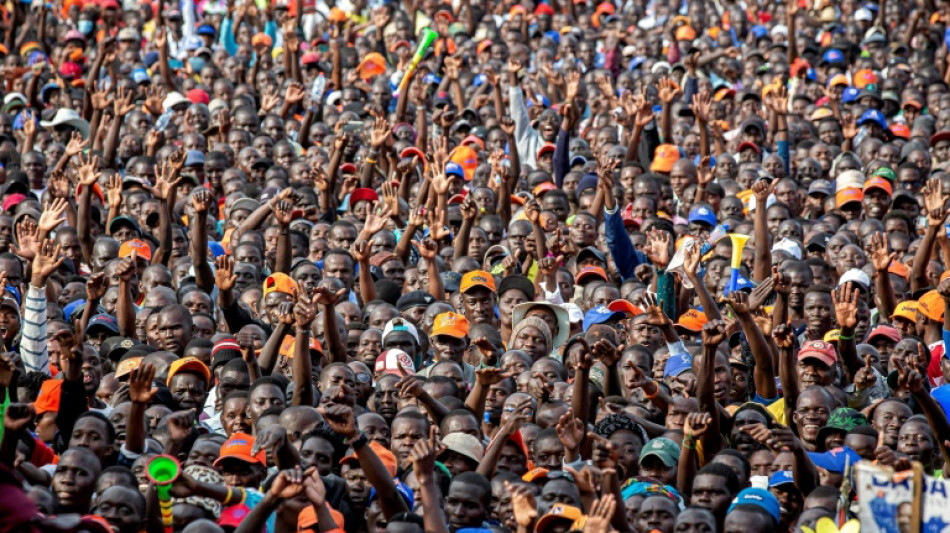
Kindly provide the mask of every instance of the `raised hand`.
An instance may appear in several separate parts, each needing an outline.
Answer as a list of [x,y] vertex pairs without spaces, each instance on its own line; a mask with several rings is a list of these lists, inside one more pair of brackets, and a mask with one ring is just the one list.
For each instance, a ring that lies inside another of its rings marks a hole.
[[293,498],[304,493],[305,487],[305,478],[313,473],[311,469],[306,475],[298,465],[296,468],[279,471],[273,482],[267,494],[278,500],[285,500]]
[[137,255],[136,250],[133,250],[129,257],[123,259],[115,269],[115,274],[119,279],[120,283],[129,283],[131,280],[133,275],[136,271],[136,259]]
[[664,105],[670,105],[673,101],[676,98],[682,94],[682,89],[670,79],[665,77],[660,80],[658,84],[659,87],[658,96]]
[[898,256],[898,252],[889,252],[887,241],[883,233],[877,233],[870,236],[869,245],[871,249],[870,257],[876,271],[880,273],[886,273],[891,263],[896,260]]
[[703,91],[694,95],[690,107],[696,117],[697,122],[701,125],[708,123],[711,115],[712,100],[711,96],[707,91]]
[[703,325],[702,330],[702,338],[704,346],[710,349],[717,349],[726,338],[726,326],[722,320],[712,320]]
[[712,422],[712,415],[705,412],[688,413],[684,426],[684,434],[694,438],[698,438],[705,434]]
[[334,306],[342,300],[346,295],[348,291],[344,288],[334,292],[326,287],[316,287],[313,292],[313,303],[321,305],[325,307],[330,307]]
[[748,295],[747,303],[750,309],[754,312],[761,307],[772,292],[774,283],[773,278],[769,277],[757,285]]
[[347,438],[353,438],[357,436],[359,432],[356,426],[352,403],[354,399],[354,393],[346,384],[331,388],[326,395],[331,399],[328,402],[318,408],[318,410],[333,431]]
[[864,390],[874,385],[877,379],[876,374],[871,363],[871,355],[865,355],[865,365],[856,372],[853,380],[856,390]]
[[166,200],[170,197],[172,190],[180,184],[183,179],[182,177],[177,177],[177,173],[175,169],[175,164],[167,162],[160,162],[156,167],[156,183],[154,186],[146,185],[146,187],[156,199]]
[[434,471],[436,457],[446,449],[439,441],[436,435],[436,425],[430,427],[428,439],[419,439],[415,444],[410,454],[411,459],[414,471],[419,473],[424,476],[431,475]]
[[770,109],[777,115],[784,116],[788,114],[789,95],[786,86],[780,86],[770,94],[770,98],[768,98],[767,103]]
[[131,401],[137,403],[147,404],[151,402],[158,390],[153,383],[156,372],[155,366],[150,363],[146,363],[131,371],[129,382],[129,393]]
[[65,153],[66,157],[71,158],[81,153],[88,146],[89,140],[83,138],[79,132],[73,132],[69,141],[67,144]]
[[293,302],[283,302],[278,305],[277,310],[278,319],[279,323],[289,326],[294,325],[295,321],[294,311],[295,303]]
[[66,218],[65,213],[68,206],[67,200],[60,198],[54,200],[41,215],[38,224],[40,230],[43,235],[48,234],[57,228]]
[[435,260],[439,249],[438,244],[430,238],[422,241],[418,244],[417,248],[420,255],[424,260],[429,261]]
[[[925,183],[921,190],[924,197],[924,205],[928,213],[928,217],[932,225],[941,224],[946,215],[944,211],[945,201],[942,180],[938,179],[933,179]],[[942,216],[936,219],[930,214],[937,211],[942,211]]]
[[294,204],[285,200],[283,200],[276,203],[273,207],[273,213],[276,220],[280,225],[285,227],[288,226],[293,219],[293,214]]
[[62,246],[54,243],[55,242],[46,238],[40,245],[32,264],[33,272],[33,276],[38,276],[45,282],[62,264],[65,258],[62,254]]
[[[308,331],[317,314],[317,309],[313,302],[310,301],[305,294],[299,294],[298,300],[293,309],[293,314],[297,331]],[[322,287],[314,290],[316,296],[320,289],[329,293],[328,289]]]
[[98,181],[100,174],[97,170],[99,164],[99,160],[98,156],[88,155],[86,157],[80,156],[80,164],[78,168],[78,176],[80,184],[84,187],[90,187]]
[[701,259],[701,245],[697,242],[692,242],[694,243],[686,248],[684,259],[684,271],[691,280],[697,278]]
[[460,208],[463,220],[473,220],[477,217],[479,209],[472,195],[468,194],[461,203]]
[[27,403],[12,403],[7,406],[3,416],[3,423],[5,430],[12,433],[16,433],[25,429],[30,426],[35,416],[35,411],[32,405]]
[[47,190],[51,198],[58,198],[69,199],[71,196],[71,186],[68,178],[64,172],[60,170],[54,170],[50,175],[47,184]]
[[613,345],[613,343],[606,339],[601,339],[593,344],[592,349],[593,358],[601,362],[609,368],[614,366],[619,361],[622,354],[619,348]]
[[197,214],[203,215],[207,214],[214,200],[210,192],[206,189],[198,189],[192,196],[192,204]]
[[109,178],[106,188],[107,192],[106,198],[108,207],[112,210],[118,211],[121,205],[123,199],[122,192],[122,178],[117,173]]
[[364,240],[361,240],[354,243],[350,250],[351,254],[357,262],[361,264],[368,262],[371,254],[371,249],[368,241]]
[[39,229],[37,223],[32,219],[27,217],[17,224],[16,229],[16,243],[10,243],[10,250],[19,256],[27,260],[32,260],[36,255],[36,250],[38,249],[39,237]]
[[589,512],[584,530],[585,533],[607,533],[612,530],[610,525],[617,508],[616,498],[613,494],[607,493],[600,498],[595,500]]
[[305,493],[311,504],[318,507],[326,504],[326,488],[319,473],[314,467],[308,470],[309,474],[304,481]]
[[371,144],[374,148],[378,149],[391,142],[392,136],[392,129],[388,121],[382,117],[377,117],[371,131]]
[[759,180],[752,185],[753,192],[756,199],[756,206],[765,206],[769,196],[772,192],[772,188],[771,184],[764,180]]
[[794,336],[790,327],[785,324],[779,324],[772,330],[772,339],[779,348],[788,350],[792,348],[794,343]]
[[233,288],[237,280],[237,276],[234,272],[234,260],[226,254],[215,258],[215,284],[220,291],[228,291]]
[[842,328],[852,328],[856,327],[858,321],[857,317],[858,301],[860,295],[858,288],[854,286],[852,282],[847,282],[844,286],[832,291],[832,298],[835,309],[835,314],[838,325]]
[[104,273],[100,272],[92,275],[86,282],[85,286],[87,298],[87,301],[97,301],[104,297],[108,289],[109,285]]
[[654,228],[647,234],[647,244],[645,250],[649,260],[659,269],[663,269],[669,264],[670,258],[671,235],[667,232]]
[[646,323],[658,327],[663,327],[672,324],[672,320],[666,315],[661,306],[656,294],[648,293],[644,293],[640,301],[644,311],[647,315],[647,319]]
[[747,315],[752,313],[756,309],[749,303],[749,296],[747,293],[740,291],[732,291],[729,295],[720,297],[720,301],[728,304],[737,315]]
[[162,104],[166,96],[165,93],[164,88],[158,85],[151,85],[146,87],[146,93],[145,106],[149,113],[155,116],[160,116],[163,112],[163,108]]
[[779,273],[778,266],[773,266],[771,279],[773,288],[777,293],[787,295],[790,293],[790,285],[791,281],[788,275],[780,272]]
[[114,112],[116,117],[123,117],[132,111],[134,111],[137,107],[134,101],[134,92],[123,87],[117,87],[116,96],[114,102]]
[[574,416],[573,410],[569,408],[568,412],[561,416],[556,426],[557,435],[563,446],[568,450],[577,450],[580,446],[586,433],[586,429],[582,420]]
[[511,496],[512,511],[515,521],[519,527],[531,531],[538,516],[538,512],[533,492],[527,486],[519,485],[512,486],[509,481],[505,481],[505,489]]
[[375,203],[372,208],[368,210],[366,218],[362,232],[369,237],[386,228],[392,213],[388,205]]

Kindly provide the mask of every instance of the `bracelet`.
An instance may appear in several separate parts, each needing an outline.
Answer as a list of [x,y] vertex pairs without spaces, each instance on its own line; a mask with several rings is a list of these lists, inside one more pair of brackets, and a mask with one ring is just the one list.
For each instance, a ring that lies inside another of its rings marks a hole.
[[358,436],[351,440],[347,439],[344,439],[344,443],[349,446],[355,451],[357,451],[362,448],[368,444],[368,439],[365,433],[360,432]]
[[659,386],[657,385],[655,381],[651,380],[651,383],[654,385],[655,389],[653,394],[646,393],[645,389],[644,391],[644,397],[651,400],[657,398],[659,394],[660,390]]
[[855,338],[853,334],[849,336],[848,336],[841,334],[838,336],[839,340],[852,340]]
[[225,506],[228,506],[230,504],[233,497],[233,489],[231,486],[227,486],[227,494],[223,502],[221,503]]
[[377,162],[377,160],[369,157],[366,157],[365,160],[366,163],[372,164],[376,164]]

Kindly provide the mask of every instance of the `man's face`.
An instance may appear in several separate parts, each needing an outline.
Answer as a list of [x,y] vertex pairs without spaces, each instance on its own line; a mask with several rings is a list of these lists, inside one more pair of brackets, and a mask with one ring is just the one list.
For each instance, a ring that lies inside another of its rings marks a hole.
[[393,422],[392,429],[391,450],[396,456],[400,467],[405,468],[410,464],[410,453],[416,442],[423,439],[427,438],[427,424],[422,420],[406,418],[400,418]]
[[480,527],[487,515],[487,509],[484,501],[486,497],[481,488],[475,485],[464,482],[453,481],[450,486],[448,494],[445,499],[445,508],[446,518],[453,531],[461,528]]
[[52,479],[52,488],[54,497],[61,511],[84,513],[88,511],[88,506],[95,488],[95,483],[101,469],[97,462],[86,454],[67,450],[61,457]]
[[174,375],[169,385],[169,390],[174,400],[181,409],[202,409],[206,398],[207,388],[207,384],[203,378],[195,374],[182,372]]
[[127,487],[117,485],[108,488],[98,496],[94,512],[103,518],[119,533],[133,533],[137,531],[139,525],[144,518],[141,514],[141,510],[134,504],[138,497],[134,490]]
[[466,317],[472,324],[489,323],[493,322],[496,296],[491,290],[483,287],[475,287],[461,295],[461,300],[463,311]]
[[324,264],[324,273],[326,277],[334,277],[341,280],[348,289],[352,288],[354,275],[352,260],[340,254],[333,254],[326,257]]
[[285,403],[285,396],[283,392],[277,385],[271,384],[267,384],[258,387],[252,391],[249,398],[248,413],[255,424],[260,417],[261,413],[271,407],[283,407]]
[[707,474],[698,475],[694,478],[690,504],[708,509],[713,512],[716,516],[723,516],[733,497],[726,488],[726,484],[724,479],[717,475]]
[[158,322],[158,328],[162,349],[180,355],[183,353],[185,348],[192,338],[194,332],[190,317],[186,317],[180,309],[171,309],[160,314]]

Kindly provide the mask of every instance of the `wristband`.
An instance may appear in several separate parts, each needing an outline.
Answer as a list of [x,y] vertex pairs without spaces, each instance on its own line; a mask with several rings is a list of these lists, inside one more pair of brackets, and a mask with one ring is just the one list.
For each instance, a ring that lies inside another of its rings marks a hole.
[[368,439],[365,433],[360,432],[358,436],[351,440],[348,439],[344,439],[344,443],[351,447],[355,452],[362,448],[368,444]]
[[230,504],[233,497],[233,488],[229,486],[227,488],[227,494],[222,504],[225,506],[231,505]]
[[839,336],[839,340],[852,340],[855,338],[853,333],[851,336],[847,336],[842,334],[840,335]]

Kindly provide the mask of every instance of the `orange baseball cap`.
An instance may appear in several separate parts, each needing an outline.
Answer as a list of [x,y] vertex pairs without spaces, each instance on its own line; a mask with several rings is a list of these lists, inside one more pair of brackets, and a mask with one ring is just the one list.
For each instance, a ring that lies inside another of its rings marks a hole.
[[119,362],[116,368],[115,375],[115,379],[120,379],[130,374],[134,369],[138,368],[141,364],[143,357],[130,357],[132,358],[125,359]]
[[893,189],[889,180],[878,176],[875,176],[866,181],[863,188],[863,193],[873,189],[879,189],[885,191],[889,196],[893,194]]
[[512,17],[519,15],[525,15],[527,12],[526,8],[520,4],[518,4],[511,7],[508,14]]
[[482,139],[475,135],[469,135],[463,139],[460,144],[465,145],[474,144],[478,146],[480,150],[485,150],[485,144]]
[[846,188],[837,192],[835,197],[836,201],[836,207],[841,207],[847,204],[855,201],[859,202],[863,200],[863,190],[856,188]]
[[38,396],[33,405],[37,416],[41,415],[47,412],[58,412],[62,390],[63,380],[55,379],[48,379],[43,382]]
[[299,288],[295,280],[283,273],[277,272],[267,277],[264,282],[262,290],[263,292],[262,297],[266,297],[269,293],[278,292],[288,294],[296,298]]
[[271,46],[273,41],[271,37],[264,32],[255,34],[252,38],[252,46],[265,45],[269,47]]
[[910,139],[911,133],[909,127],[905,124],[896,123],[889,126],[891,133],[896,137],[904,139]]
[[543,155],[549,153],[553,154],[556,150],[556,145],[553,143],[544,143],[538,150],[536,155],[539,159]]
[[735,97],[736,93],[735,89],[730,88],[726,87],[727,88],[722,88],[716,91],[714,95],[714,100],[717,102],[721,101],[726,98]]
[[676,31],[675,36],[676,40],[687,40],[691,41],[696,39],[696,33],[695,29],[687,25],[679,27]]
[[339,8],[333,7],[330,11],[328,19],[332,22],[343,22],[347,20],[348,16],[346,12]]
[[834,115],[833,111],[826,107],[819,107],[813,111],[809,117],[809,120],[813,121],[817,121],[833,117]]
[[448,312],[437,315],[434,320],[430,337],[441,335],[446,335],[457,338],[463,338],[468,336],[470,327],[468,321],[463,315],[452,312]]
[[670,173],[674,165],[681,158],[679,150],[674,144],[661,144],[656,149],[654,159],[649,170],[653,172],[659,172]]
[[221,446],[219,457],[214,463],[215,467],[219,466],[222,462],[228,459],[234,459],[249,463],[266,465],[266,452],[262,449],[255,454],[252,453],[255,441],[255,437],[244,433],[233,433],[231,437]]
[[610,302],[606,307],[611,311],[617,312],[618,311],[623,312],[631,316],[636,316],[644,313],[642,310],[627,300],[620,299]]
[[941,295],[935,290],[931,290],[920,297],[917,303],[917,310],[929,319],[936,321],[942,320],[945,308],[945,304]]
[[385,58],[377,52],[371,52],[364,57],[357,67],[360,76],[363,80],[367,80],[386,72],[387,67]]
[[118,257],[123,258],[131,256],[133,250],[135,251],[138,258],[142,258],[146,261],[151,261],[152,257],[152,251],[150,246],[144,241],[140,239],[130,239],[121,244],[118,254]]
[[898,275],[906,280],[909,279],[909,270],[908,266],[901,262],[896,261],[892,261],[888,268],[888,273]]
[[696,309],[689,309],[681,315],[675,325],[675,326],[694,333],[701,331],[703,326],[708,322],[708,319],[704,313]]
[[537,185],[532,191],[533,196],[539,198],[544,195],[544,193],[554,190],[557,190],[558,188],[554,183],[550,182],[542,182]]
[[[397,472],[397,463],[395,455],[388,449],[375,441],[370,441],[369,445],[388,471],[391,477],[395,477]],[[340,465],[351,463],[359,463],[356,453],[354,452],[353,454],[346,456],[339,461]]]
[[493,292],[496,290],[494,279],[490,273],[482,270],[476,270],[464,274],[460,283],[460,292],[464,294],[470,289],[476,287],[483,287],[488,289]]
[[449,161],[459,164],[463,171],[465,181],[471,181],[478,166],[478,157],[476,151],[469,146],[465,145],[460,145],[450,152]]
[[834,87],[840,85],[849,86],[849,82],[847,77],[843,74],[838,74],[833,76],[828,82],[828,87]]
[[877,83],[878,79],[876,74],[869,69],[861,69],[854,74],[854,86],[859,89],[863,89],[869,85]]
[[[315,511],[313,505],[307,505],[302,509],[298,515],[298,531],[301,533],[314,530],[314,526],[319,522]],[[343,514],[325,503],[335,524],[336,528],[328,530],[327,533],[332,533],[339,532],[346,533],[343,529],[345,519]]]
[[604,269],[597,266],[585,266],[575,275],[575,284],[579,284],[583,280],[589,277],[598,277],[604,281],[608,281],[609,279]]
[[177,373],[184,372],[189,372],[198,374],[205,379],[206,385],[210,385],[211,375],[210,369],[201,361],[194,357],[185,357],[172,362],[169,366],[166,384],[170,385],[172,379]]
[[[279,355],[289,359],[294,357],[296,341],[294,335],[286,335],[283,340],[279,349]],[[316,337],[312,336],[310,338],[310,345],[309,347],[310,351],[316,351],[322,354],[323,350],[319,341]]]
[[903,318],[912,322],[916,322],[916,317],[918,309],[918,302],[913,300],[908,300],[899,303],[890,317],[893,318],[898,317]]

